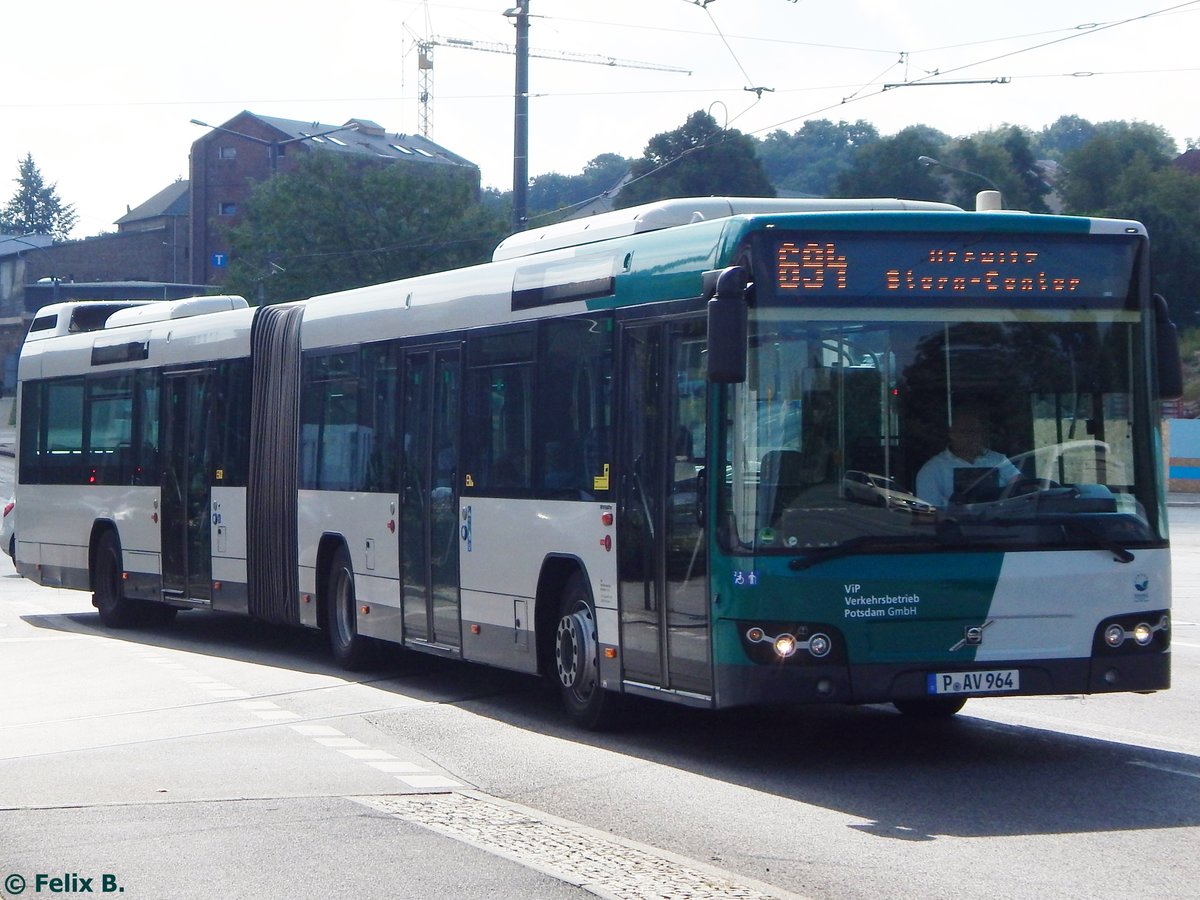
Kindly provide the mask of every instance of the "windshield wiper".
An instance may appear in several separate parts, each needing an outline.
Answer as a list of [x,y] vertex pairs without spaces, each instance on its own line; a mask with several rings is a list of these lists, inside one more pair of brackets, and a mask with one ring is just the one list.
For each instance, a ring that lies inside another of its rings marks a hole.
[[1074,529],[1112,553],[1116,561],[1127,564],[1136,560],[1135,554],[1121,543],[1108,536],[1094,521],[1079,515],[1042,515],[1017,517],[999,516],[992,518],[983,518],[976,521],[964,519],[955,521],[959,534],[959,538],[965,541],[967,534],[963,526],[979,525],[1005,528],[1028,527],[1043,528],[1047,526],[1059,527],[1065,530]]

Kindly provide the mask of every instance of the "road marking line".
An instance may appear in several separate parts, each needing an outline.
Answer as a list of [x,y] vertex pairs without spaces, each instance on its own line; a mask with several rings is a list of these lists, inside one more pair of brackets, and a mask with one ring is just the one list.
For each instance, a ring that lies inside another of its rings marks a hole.
[[298,733],[302,735],[315,737],[318,736],[342,736],[344,733],[333,727],[324,725],[294,725],[290,727]]
[[422,789],[450,789],[464,787],[461,783],[447,777],[439,775],[411,775],[407,776],[396,776],[398,780],[412,787]]
[[393,755],[386,751],[370,748],[348,748],[346,749],[339,749],[339,752],[351,758],[364,761],[373,760],[381,760],[396,759]]
[[232,688],[209,690],[209,692],[215,699],[242,699],[252,697],[251,693],[246,691]]
[[1132,760],[1128,764],[1140,767],[1182,776],[1193,778],[1200,779],[1200,772],[1194,772],[1176,768],[1136,760]]
[[355,738],[342,736],[336,737],[315,737],[316,742],[324,746],[336,748],[365,748],[367,745]]
[[385,761],[371,761],[366,764],[386,773],[424,773],[428,771],[426,768],[415,764],[399,760],[389,760]]
[[238,706],[245,709],[254,711],[259,710],[279,710],[278,705],[268,700],[249,700],[238,703]]
[[274,721],[291,720],[300,718],[299,714],[294,712],[280,709],[272,711],[254,711],[255,716],[264,720]]

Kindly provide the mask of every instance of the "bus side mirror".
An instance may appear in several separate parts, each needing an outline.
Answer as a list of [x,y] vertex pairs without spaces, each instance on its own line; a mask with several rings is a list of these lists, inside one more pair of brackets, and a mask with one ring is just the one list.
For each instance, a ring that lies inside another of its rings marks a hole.
[[1157,378],[1160,398],[1170,400],[1179,399],[1183,394],[1182,364],[1176,326],[1171,319],[1165,298],[1159,294],[1154,294],[1155,312],[1155,347]]
[[705,296],[709,297],[707,304],[708,329],[707,378],[710,383],[719,384],[745,383],[747,377],[748,309],[747,293],[751,286],[747,269],[741,266],[732,266],[718,272],[705,272]]

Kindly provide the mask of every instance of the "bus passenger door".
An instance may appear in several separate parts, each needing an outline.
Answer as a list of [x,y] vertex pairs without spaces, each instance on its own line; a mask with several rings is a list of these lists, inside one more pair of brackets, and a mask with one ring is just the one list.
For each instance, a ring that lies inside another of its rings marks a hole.
[[712,693],[710,626],[707,581],[706,532],[697,519],[702,496],[706,445],[706,384],[703,371],[704,323],[696,320],[648,325],[633,324],[623,328],[621,370],[624,379],[620,397],[618,566],[622,654],[625,680],[704,696]]
[[459,454],[460,350],[456,347],[408,350],[404,364],[404,438],[402,454],[401,550],[404,630],[405,639],[452,649],[461,647],[459,589],[457,468]]
[[162,587],[164,597],[168,599],[211,601],[211,538],[210,507],[211,439],[216,429],[207,428],[206,409],[212,374],[208,369],[165,374],[162,400],[163,408],[161,435],[161,503],[160,516]]

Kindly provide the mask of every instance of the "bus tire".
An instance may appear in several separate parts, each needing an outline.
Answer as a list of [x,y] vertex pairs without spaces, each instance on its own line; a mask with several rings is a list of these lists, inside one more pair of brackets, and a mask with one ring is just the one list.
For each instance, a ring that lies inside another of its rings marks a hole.
[[576,723],[590,730],[602,730],[613,726],[619,718],[620,695],[603,688],[600,682],[599,655],[595,610],[588,587],[581,573],[577,571],[567,580],[560,602],[560,612],[555,641],[555,665],[561,699],[568,716]]
[[937,697],[929,698],[898,700],[892,701],[896,709],[905,716],[912,718],[929,720],[950,718],[962,709],[966,701],[966,697]]
[[363,669],[370,663],[373,648],[371,640],[357,632],[357,604],[354,583],[354,575],[349,554],[343,544],[335,552],[328,570],[325,607],[326,617],[326,629],[332,654],[342,668],[353,671]]
[[126,628],[140,624],[143,619],[144,608],[135,600],[125,597],[121,548],[119,540],[113,531],[107,529],[101,536],[97,544],[93,562],[92,584],[93,588],[93,604],[97,609],[102,623],[108,628]]

